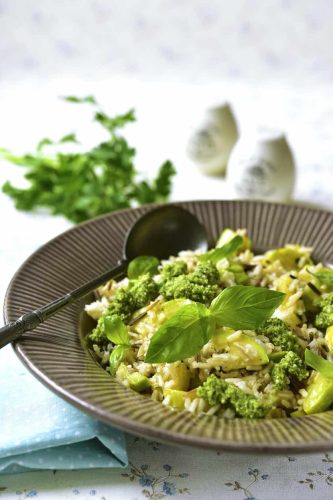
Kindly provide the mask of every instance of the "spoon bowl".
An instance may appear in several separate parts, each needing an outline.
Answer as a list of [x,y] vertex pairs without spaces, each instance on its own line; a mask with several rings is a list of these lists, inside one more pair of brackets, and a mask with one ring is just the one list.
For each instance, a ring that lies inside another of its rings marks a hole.
[[124,260],[131,260],[140,255],[151,255],[161,259],[165,259],[173,255],[177,255],[181,250],[200,250],[205,251],[208,247],[206,230],[196,217],[186,210],[180,207],[173,205],[166,205],[158,208],[145,214],[137,220],[129,230],[126,236],[124,248]]

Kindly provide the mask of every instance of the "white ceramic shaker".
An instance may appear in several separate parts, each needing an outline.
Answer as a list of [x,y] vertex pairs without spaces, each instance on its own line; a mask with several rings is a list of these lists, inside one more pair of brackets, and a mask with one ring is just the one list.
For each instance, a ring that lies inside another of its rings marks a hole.
[[232,149],[238,138],[238,133],[237,124],[231,108],[227,102],[219,106],[207,109],[202,117],[201,122],[193,131],[189,141],[187,151],[190,158],[203,174],[212,175],[221,175],[225,173],[227,163]]
[[275,129],[260,129],[254,137],[245,137],[240,139],[235,146],[230,156],[227,168],[226,179],[230,189],[230,194],[239,198],[251,198],[285,202],[290,201],[292,196],[295,182],[295,165],[292,152],[285,137],[283,132]]

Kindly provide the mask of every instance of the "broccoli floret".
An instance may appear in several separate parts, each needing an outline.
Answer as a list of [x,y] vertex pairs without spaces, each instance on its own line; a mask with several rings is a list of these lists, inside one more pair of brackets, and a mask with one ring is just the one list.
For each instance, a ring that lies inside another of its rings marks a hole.
[[136,308],[136,303],[135,298],[130,290],[129,286],[125,287],[119,288],[116,293],[112,301],[107,310],[106,315],[115,315],[119,317],[122,321],[126,321],[131,314]]
[[271,375],[273,386],[278,390],[282,390],[288,387],[289,383],[290,383],[289,376],[295,376],[299,381],[306,379],[308,375],[305,364],[301,358],[295,353],[290,350],[281,360],[279,363],[275,364],[272,370]]
[[157,283],[151,278],[149,274],[145,274],[134,280],[130,280],[128,286],[119,288],[116,293],[107,311],[107,315],[117,315],[125,322],[129,319],[130,315],[137,310],[145,306],[157,297],[159,290]]
[[283,350],[288,351],[300,352],[300,346],[297,338],[283,321],[277,318],[271,318],[265,322],[257,329],[257,333],[264,336],[268,337],[271,342],[277,347],[279,347]]
[[160,290],[163,296],[168,300],[179,298],[186,298],[194,301],[199,302],[206,304],[210,304],[210,303],[216,295],[218,290],[216,286],[211,287],[191,282],[186,275],[182,275],[169,280],[162,285]]
[[325,329],[333,324],[333,291],[324,297],[319,303],[319,306],[321,310],[316,316],[315,321],[315,326],[321,329]]
[[88,338],[89,344],[93,344],[104,345],[107,340],[104,330],[104,316],[102,316],[98,321],[96,326],[93,330],[89,335]]
[[191,300],[209,305],[219,292],[217,284],[219,277],[218,271],[214,265],[208,262],[198,264],[198,265],[195,271],[187,274],[183,274],[166,280],[160,283],[160,293],[168,300],[179,298],[186,298]]
[[204,285],[217,285],[219,281],[219,273],[215,265],[208,261],[206,262],[199,262],[194,272],[189,274],[189,278],[191,282]]
[[97,344],[102,345],[107,343],[108,341],[104,331],[104,316],[118,316],[122,321],[127,322],[132,313],[141,308],[147,305],[156,298],[159,292],[159,288],[156,282],[151,278],[149,274],[145,274],[134,280],[130,280],[128,286],[119,288],[114,297],[105,314],[100,318],[96,327],[88,337],[88,341],[92,344]]
[[186,262],[179,260],[178,261],[174,261],[164,266],[161,271],[162,279],[168,279],[176,277],[187,273],[187,266]]
[[216,405],[220,403],[224,404],[228,404],[233,407],[237,415],[246,418],[263,418],[270,411],[271,406],[264,402],[257,399],[255,396],[247,394],[233,384],[228,383],[224,380],[219,378],[214,375],[210,375],[203,385],[197,389],[197,395],[206,400],[212,406]]
[[130,302],[133,303],[131,310],[132,314],[134,311],[143,307],[153,300],[158,296],[159,290],[158,284],[157,284],[148,273],[139,277],[138,279],[130,281],[128,288],[132,298]]

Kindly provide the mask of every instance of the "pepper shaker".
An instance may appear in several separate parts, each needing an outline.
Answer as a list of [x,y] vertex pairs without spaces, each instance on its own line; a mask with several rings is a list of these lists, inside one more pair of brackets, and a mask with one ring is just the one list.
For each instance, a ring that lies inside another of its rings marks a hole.
[[187,150],[189,156],[203,174],[212,175],[219,175],[224,174],[230,153],[238,137],[238,131],[236,121],[230,105],[227,102],[219,106],[207,109],[202,118],[200,125],[195,129],[190,138]]
[[240,139],[235,146],[232,152],[228,163],[227,170],[226,179],[232,194],[237,197],[263,199],[273,201],[289,201],[292,197],[295,181],[295,165],[292,152],[283,132],[279,130],[265,128],[259,130],[254,138],[249,137]]

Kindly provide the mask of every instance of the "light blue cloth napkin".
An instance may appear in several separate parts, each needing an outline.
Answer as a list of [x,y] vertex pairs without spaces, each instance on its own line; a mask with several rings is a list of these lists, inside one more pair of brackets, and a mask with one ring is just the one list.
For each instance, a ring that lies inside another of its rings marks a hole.
[[81,412],[55,395],[32,376],[18,359],[10,346],[0,350],[0,474],[21,472],[29,470],[44,469],[84,469],[118,467],[124,467],[128,464],[125,438],[122,432],[114,429],[92,418]]

